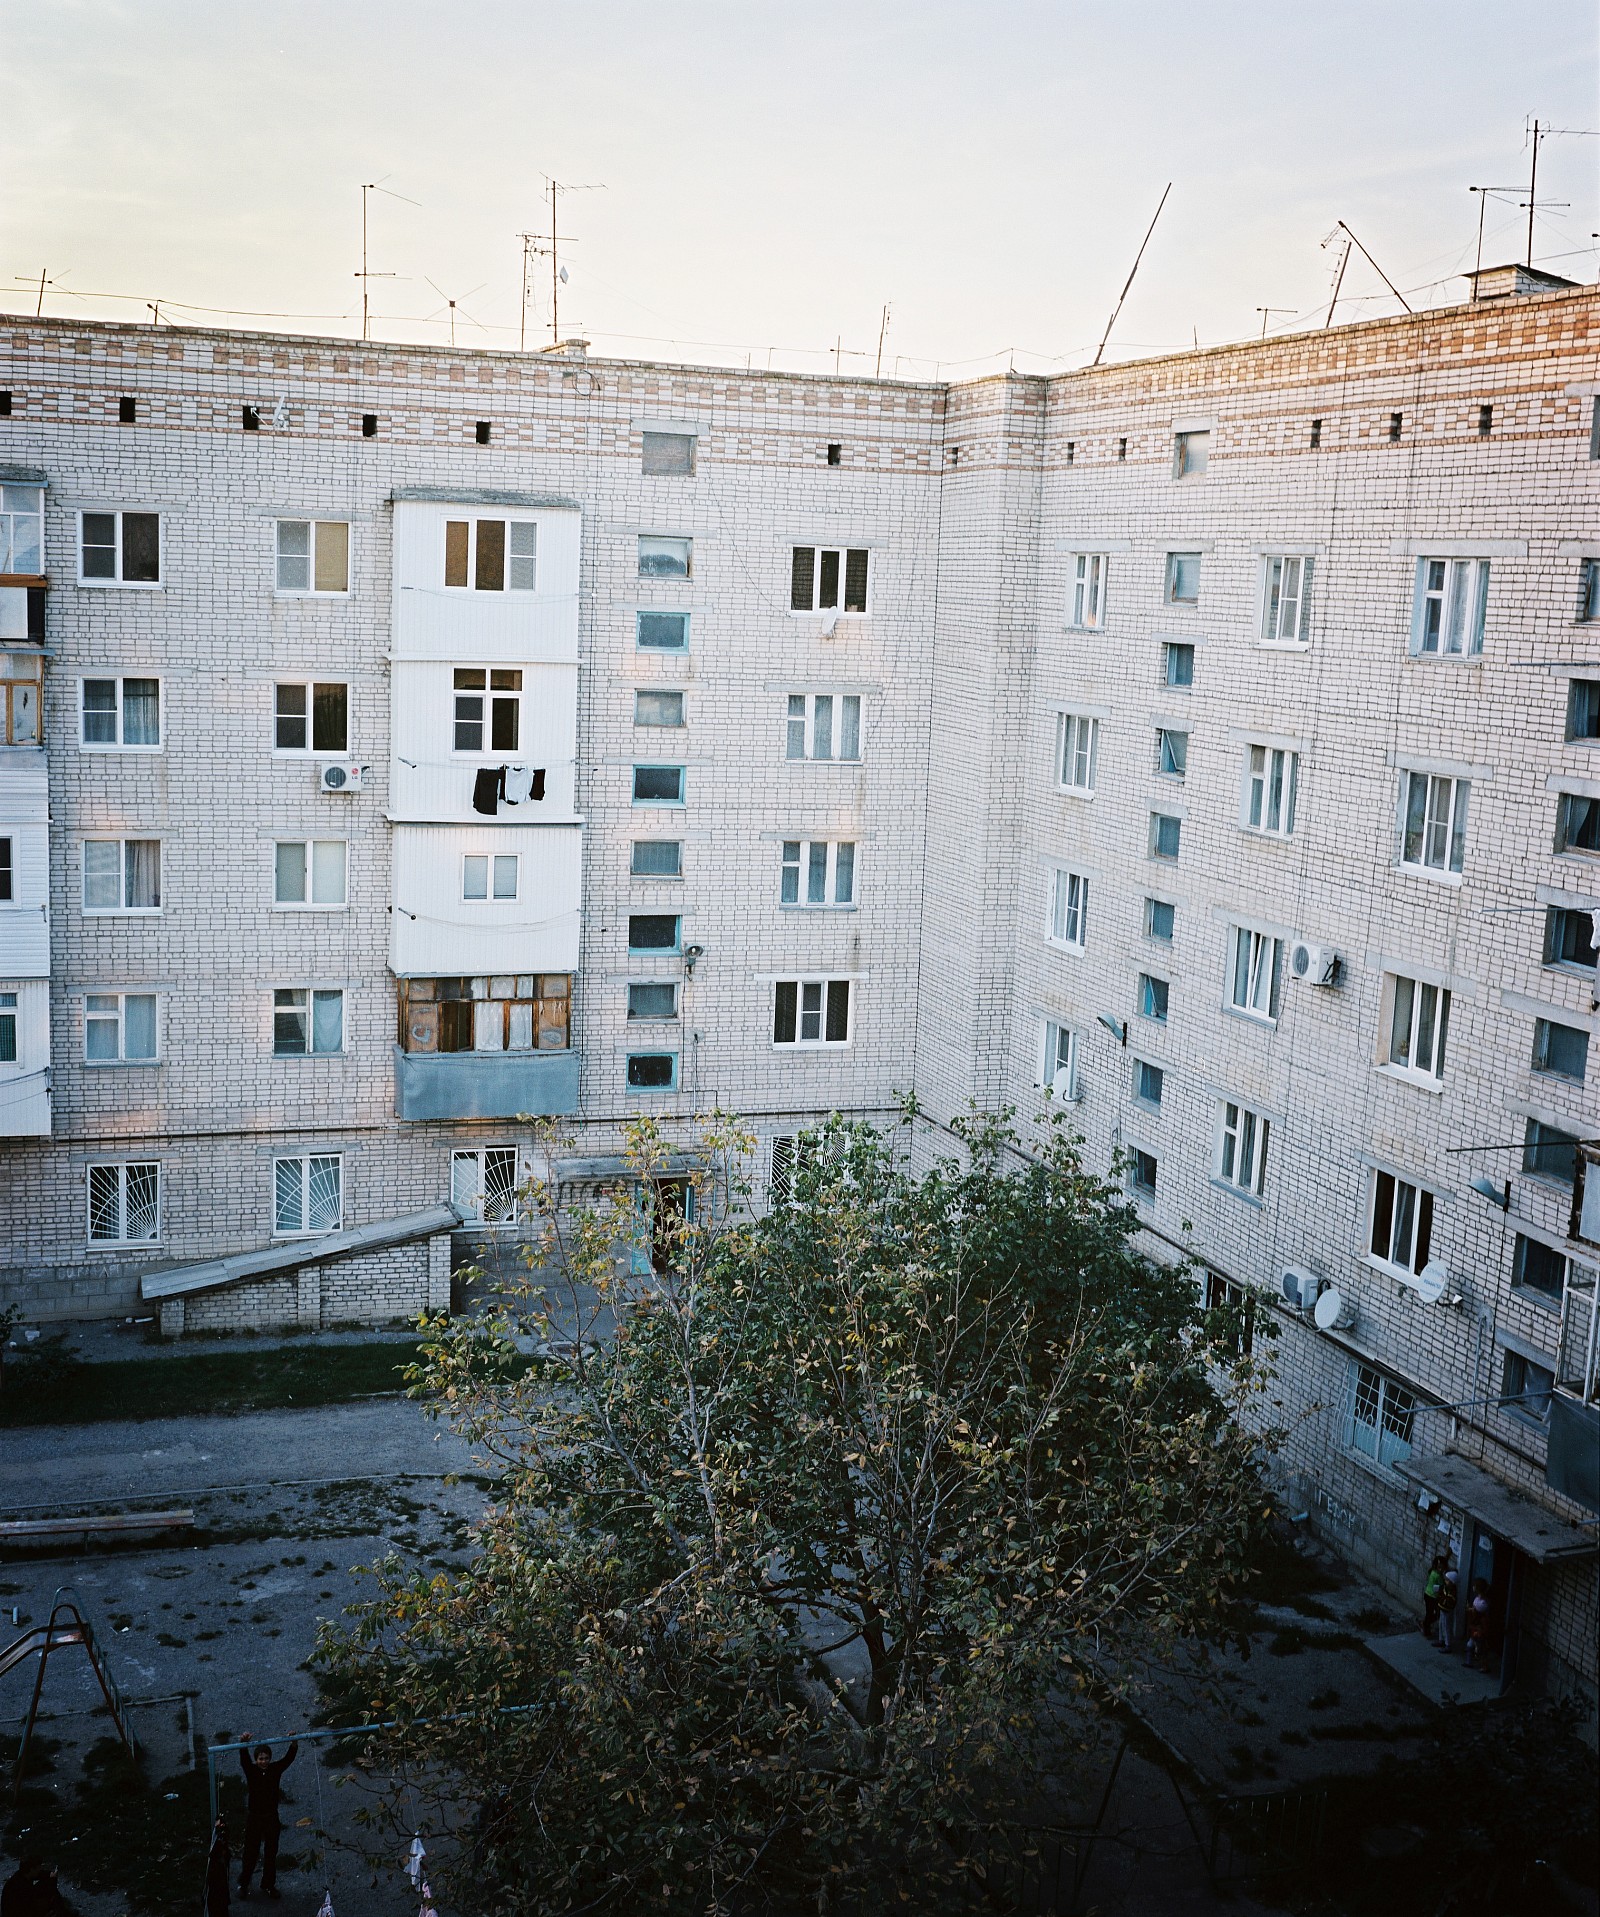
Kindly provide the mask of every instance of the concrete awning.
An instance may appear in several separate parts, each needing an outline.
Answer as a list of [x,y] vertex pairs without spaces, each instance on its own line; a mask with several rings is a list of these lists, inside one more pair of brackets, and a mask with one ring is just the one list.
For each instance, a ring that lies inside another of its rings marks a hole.
[[1502,1482],[1480,1466],[1459,1456],[1443,1454],[1402,1459],[1394,1466],[1400,1475],[1438,1495],[1447,1504],[1474,1517],[1488,1530],[1538,1563],[1592,1556],[1600,1547],[1595,1532],[1556,1515]]
[[142,1299],[150,1301],[212,1289],[249,1279],[265,1277],[354,1254],[384,1249],[455,1229],[463,1223],[463,1214],[452,1204],[440,1204],[424,1211],[320,1236],[279,1242],[260,1250],[233,1254],[218,1259],[162,1269],[144,1274],[139,1285]]

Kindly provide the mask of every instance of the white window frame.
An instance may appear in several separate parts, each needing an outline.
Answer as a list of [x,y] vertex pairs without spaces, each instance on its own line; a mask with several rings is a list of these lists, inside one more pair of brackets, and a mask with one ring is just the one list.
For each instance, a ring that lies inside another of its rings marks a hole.
[[1070,1102],[1077,1098],[1080,1049],[1079,1035],[1076,1031],[1058,1020],[1046,1019],[1041,1022],[1041,1046],[1036,1083],[1053,1097]]
[[1280,936],[1243,925],[1230,925],[1226,1010],[1268,1026],[1276,1026],[1280,999],[1285,941]]
[[1490,573],[1490,559],[1424,556],[1417,560],[1410,650],[1414,657],[1461,658],[1482,655]]
[[[787,977],[775,980],[771,1026],[773,1048],[786,1053],[795,1050],[842,1050],[854,1044],[856,1019],[856,981],[849,976],[821,975]],[[778,997],[785,987],[795,988],[795,1035],[791,1040],[777,1037]],[[844,987],[846,1032],[844,1038],[830,1038],[825,1035],[835,987]],[[818,1036],[804,1036],[807,1019],[818,1019]],[[818,994],[816,1007],[808,1007],[807,998],[812,989]]]
[[[658,534],[641,534],[636,535],[637,576],[642,578],[687,582],[694,577],[694,539],[692,535]],[[646,546],[669,546],[686,548],[683,554],[684,568],[683,572],[646,568]]]
[[1055,762],[1057,790],[1077,796],[1091,798],[1095,795],[1097,784],[1099,738],[1101,722],[1098,718],[1083,713],[1063,712],[1057,715]]
[[[1411,1284],[1432,1256],[1435,1203],[1433,1191],[1416,1180],[1374,1166],[1368,1180],[1364,1261]],[[1374,1236],[1379,1228],[1379,1196],[1385,1184],[1390,1187],[1387,1249],[1381,1253],[1373,1248]],[[1390,1255],[1403,1238],[1406,1258],[1399,1261]],[[1419,1246],[1426,1247],[1419,1258]]]
[[[517,515],[508,510],[485,507],[481,511],[475,508],[462,519],[449,514],[439,522],[441,543],[439,549],[441,587],[445,592],[470,594],[480,590],[501,594],[534,593],[538,588],[538,521],[525,513]],[[478,588],[477,583],[477,534],[480,523],[499,523],[506,527],[503,585],[499,588]],[[465,581],[457,586],[448,583],[448,525],[464,523],[468,529]],[[514,552],[513,527],[525,527],[533,530],[532,553]],[[519,582],[514,581],[514,568],[519,561],[532,566],[532,574]]]
[[[462,854],[461,871],[461,899],[464,904],[491,906],[516,903],[520,896],[520,855],[513,853],[486,852],[478,853],[468,852]],[[469,880],[475,876],[472,869],[475,864],[482,864],[484,891],[480,893],[468,890]],[[506,866],[510,867],[511,889],[508,893],[500,889]]]
[[1216,1154],[1213,1173],[1215,1181],[1242,1196],[1259,1199],[1263,1194],[1270,1128],[1269,1118],[1238,1100],[1222,1099],[1218,1106]]
[[1452,996],[1449,989],[1405,974],[1384,974],[1380,1008],[1380,1066],[1386,1073],[1436,1091],[1443,1082]]
[[[128,915],[145,917],[158,915],[163,911],[162,874],[164,840],[158,838],[103,838],[90,835],[80,842],[82,912],[86,916]],[[119,896],[122,902],[116,905],[91,905],[88,900],[89,873],[87,848],[91,845],[114,845],[120,848],[119,867]],[[152,906],[134,906],[126,903],[128,892],[128,864],[127,847],[133,844],[154,844],[156,848],[156,884],[158,903]]]
[[[351,682],[345,678],[309,679],[297,677],[274,678],[272,697],[273,756],[298,760],[311,759],[341,760],[351,756],[353,700]],[[345,694],[346,736],[344,745],[338,748],[317,747],[314,743],[316,690],[341,687]],[[279,726],[283,719],[295,717],[279,713],[279,692],[291,688],[300,689],[305,694],[306,708],[304,719],[307,743],[303,746],[285,746],[279,743]]]
[[1294,834],[1300,755],[1297,749],[1250,741],[1245,752],[1241,823],[1244,830],[1260,836],[1288,839]]
[[[40,577],[46,573],[44,527],[44,486],[27,482],[4,481],[3,496],[5,501],[29,492],[37,503],[32,508],[0,503],[0,572],[25,577]],[[17,538],[17,527],[20,522],[33,522],[37,537],[25,547]],[[29,565],[17,562],[30,556],[36,563]]]
[[[830,614],[844,618],[870,617],[873,607],[873,549],[865,546],[841,547],[801,542],[790,546],[790,613],[794,618]],[[811,552],[811,604],[805,608],[793,604],[794,571],[794,555],[803,551]],[[846,607],[849,560],[856,552],[865,556],[867,579],[863,605],[856,607]],[[826,554],[837,558],[837,604],[821,605],[823,559]]]
[[[1345,1448],[1370,1460],[1375,1467],[1390,1473],[1398,1462],[1410,1455],[1415,1443],[1415,1418],[1420,1407],[1413,1393],[1390,1379],[1376,1367],[1351,1358],[1346,1397]],[[1373,1415],[1370,1420],[1356,1416],[1364,1397],[1370,1401]],[[1372,1433],[1371,1448],[1356,1438],[1357,1426]],[[1408,1436],[1393,1428],[1403,1422]]]
[[[162,1061],[160,995],[152,992],[85,992],[83,1000],[82,1057],[88,1069],[126,1065],[155,1065]],[[152,1052],[130,1056],[127,1051],[127,1002],[131,999],[150,1002]],[[115,1035],[115,1050],[110,1056],[90,1056],[90,1025],[112,1028]]]
[[1096,631],[1103,627],[1110,555],[1103,552],[1082,552],[1070,555],[1072,572],[1069,587],[1068,627],[1075,630]]
[[[343,837],[278,839],[273,841],[273,910],[292,912],[331,912],[349,909],[349,841]],[[316,860],[314,848],[320,845],[338,845],[341,849],[341,891],[338,900],[316,900],[311,896],[315,884]],[[301,900],[283,899],[278,896],[278,860],[280,848],[298,846],[304,849],[303,877],[306,895]]]
[[[348,598],[353,561],[352,523],[348,520],[299,518],[285,516],[274,521],[274,596],[281,598],[310,598],[333,599]],[[337,528],[343,534],[343,564],[345,584],[338,588],[316,586],[317,563],[325,529]],[[303,555],[285,553],[283,549],[283,531],[290,527],[304,527],[307,531],[307,552]],[[285,564],[293,565],[302,561],[306,565],[308,583],[304,586],[285,585],[284,580]]]
[[[452,760],[501,759],[521,751],[524,730],[521,724],[522,704],[525,690],[523,669],[519,667],[484,665],[458,660],[452,662],[450,725]],[[496,707],[510,702],[515,708],[516,741],[508,746],[494,744]],[[459,729],[463,724],[480,728],[480,743],[476,746],[459,744]],[[463,686],[456,682],[462,673],[482,673],[484,681],[483,687]],[[461,707],[463,700],[477,700],[479,707],[477,718],[462,715]],[[497,672],[515,676],[515,685],[495,687],[494,676]]]
[[1304,650],[1309,646],[1311,601],[1314,576],[1314,556],[1306,553],[1282,552],[1263,556],[1260,644],[1273,649]]
[[[273,1225],[272,1236],[279,1240],[323,1237],[343,1229],[344,1157],[342,1153],[305,1152],[307,1153],[275,1155],[272,1160],[272,1187],[271,1194]],[[331,1165],[336,1168],[338,1212],[333,1222],[312,1226],[310,1215],[312,1166]],[[285,1181],[281,1167],[298,1166],[298,1216],[301,1222],[295,1226],[282,1226],[282,1197]]]
[[[164,1218],[164,1175],[161,1161],[132,1160],[91,1164],[86,1171],[86,1243],[91,1250],[160,1245],[163,1240]],[[154,1179],[153,1230],[134,1236],[128,1236],[129,1211],[128,1194],[131,1173],[152,1171]],[[115,1199],[118,1230],[115,1236],[95,1233],[96,1184],[105,1189],[107,1172],[114,1174]]]
[[[1402,868],[1448,883],[1460,883],[1463,874],[1465,835],[1469,813],[1471,782],[1467,777],[1401,768],[1398,865]],[[1423,798],[1422,823],[1416,834],[1416,857],[1410,856],[1412,799],[1420,781]],[[1442,862],[1427,856],[1433,844],[1441,842],[1444,851]]]
[[[463,1211],[468,1223],[484,1231],[514,1229],[527,1221],[528,1212],[519,1192],[526,1175],[521,1149],[515,1143],[451,1149],[449,1200]],[[508,1158],[511,1180],[508,1207],[501,1216],[487,1217],[485,1201],[489,1196],[488,1171],[491,1159],[502,1173],[506,1169]],[[465,1181],[471,1179],[471,1200],[465,1200]]]
[[[348,1048],[346,991],[342,988],[301,985],[273,986],[271,1011],[273,1023],[271,1053],[274,1058],[303,1058],[344,1056]],[[317,1046],[316,1001],[336,997],[340,1002],[340,1045],[335,1048]],[[302,1050],[280,1049],[277,1043],[277,1019],[280,1013],[298,1012],[303,1016],[307,1043]],[[278,1005],[279,996],[297,993],[304,999],[303,1007]]]
[[[86,752],[159,753],[165,749],[165,730],[166,684],[162,674],[151,672],[119,672],[83,672],[78,679],[79,748]],[[156,685],[157,721],[155,742],[128,742],[125,737],[126,725],[126,684],[130,681],[150,682]],[[115,738],[108,741],[91,741],[87,736],[88,725],[87,688],[89,683],[108,683],[115,686]]]
[[[856,905],[857,841],[787,840],[780,843],[780,906],[787,910],[854,910]],[[811,896],[820,869],[823,897]],[[841,867],[847,896],[840,897]],[[794,896],[790,898],[791,882]]]
[[1086,950],[1087,917],[1089,894],[1089,877],[1064,867],[1052,867],[1050,875],[1049,908],[1045,935],[1048,943],[1058,948],[1080,953]]
[[[860,694],[818,692],[787,694],[786,713],[785,758],[787,762],[859,764],[862,759],[862,724],[864,700]],[[819,704],[827,701],[829,752],[819,755],[816,750]],[[853,727],[855,750],[854,756],[847,756],[842,750]],[[798,743],[804,750],[794,750]]]
[[[163,590],[166,582],[167,546],[166,514],[158,509],[133,506],[121,508],[107,506],[79,509],[77,515],[76,556],[77,585],[93,589],[112,589],[154,592]],[[155,518],[158,522],[157,543],[158,577],[154,580],[128,580],[122,577],[124,561],[123,518],[127,513]],[[91,577],[84,572],[85,539],[84,524],[86,517],[113,517],[116,523],[115,556],[115,575],[111,577]]]

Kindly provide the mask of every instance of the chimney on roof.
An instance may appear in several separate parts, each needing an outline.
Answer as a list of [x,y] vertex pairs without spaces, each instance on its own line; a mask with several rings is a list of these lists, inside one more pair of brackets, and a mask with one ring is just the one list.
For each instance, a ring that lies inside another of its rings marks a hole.
[[1489,268],[1482,268],[1466,275],[1472,286],[1471,298],[1475,302],[1489,301],[1566,289],[1579,283],[1518,262]]
[[586,339],[572,337],[563,340],[555,345],[541,349],[544,356],[586,360],[589,343]]

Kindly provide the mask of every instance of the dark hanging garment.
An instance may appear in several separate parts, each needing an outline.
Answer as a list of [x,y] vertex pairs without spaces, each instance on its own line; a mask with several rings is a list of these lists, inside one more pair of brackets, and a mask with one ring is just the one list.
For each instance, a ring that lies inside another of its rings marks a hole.
[[541,768],[533,771],[531,783],[530,798],[534,801],[542,801],[545,797],[546,771]]
[[502,786],[503,769],[496,767],[484,767],[477,772],[473,790],[473,808],[477,813],[490,816],[496,815]]

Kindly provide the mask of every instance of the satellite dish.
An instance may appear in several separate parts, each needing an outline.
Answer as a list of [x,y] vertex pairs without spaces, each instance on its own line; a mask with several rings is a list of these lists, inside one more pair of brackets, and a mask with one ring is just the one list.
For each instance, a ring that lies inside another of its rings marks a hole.
[[1451,1284],[1451,1275],[1447,1267],[1439,1260],[1430,1260],[1416,1277],[1415,1287],[1424,1302],[1434,1303],[1439,1301]]
[[1327,1286],[1317,1299],[1313,1313],[1314,1321],[1318,1328],[1324,1330],[1347,1327],[1354,1319],[1354,1312],[1335,1286]]
[[569,277],[567,268],[563,266],[559,270],[559,278],[562,283],[567,283]]

